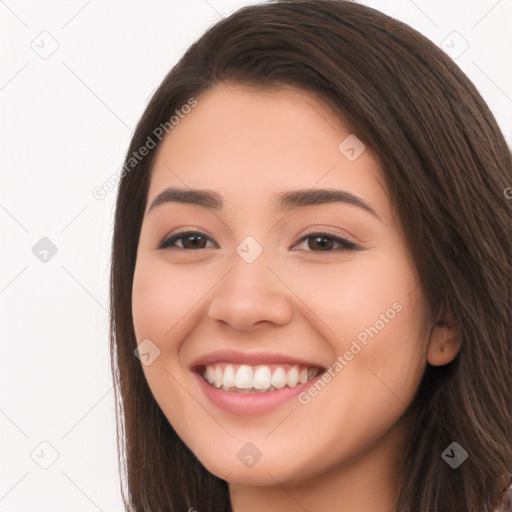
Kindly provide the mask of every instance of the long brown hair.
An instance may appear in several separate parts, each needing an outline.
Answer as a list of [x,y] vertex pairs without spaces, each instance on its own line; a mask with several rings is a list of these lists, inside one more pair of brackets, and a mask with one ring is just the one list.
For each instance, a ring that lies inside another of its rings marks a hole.
[[[156,148],[131,169],[129,159],[182,106],[219,82],[229,82],[260,87],[290,86],[318,94],[378,156],[392,204],[401,220],[434,319],[441,312],[449,312],[460,330],[463,346],[453,362],[441,368],[428,366],[409,411],[414,419],[404,449],[404,478],[397,502],[397,511],[459,511],[486,512],[492,509],[512,475],[511,354],[512,202],[503,191],[512,186],[512,162],[509,150],[490,110],[468,78],[436,45],[410,27],[374,9],[344,0],[280,0],[242,8],[213,26],[191,46],[155,92],[139,122],[128,150],[117,199],[111,262],[110,305],[111,309],[110,342],[118,424],[118,446],[120,469],[126,477],[122,490],[126,508],[131,511],[183,511],[193,507],[202,512],[231,511],[227,483],[209,473],[180,439],[154,400],[134,350],[138,346],[133,327],[131,295],[138,242]],[[455,440],[470,456],[455,471],[440,455]]]

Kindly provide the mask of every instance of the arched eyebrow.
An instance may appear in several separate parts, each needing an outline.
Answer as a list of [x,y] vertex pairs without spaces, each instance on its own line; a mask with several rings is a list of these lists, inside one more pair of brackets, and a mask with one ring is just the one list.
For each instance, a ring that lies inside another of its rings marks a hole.
[[274,200],[274,204],[282,211],[290,211],[297,208],[322,204],[339,202],[356,206],[375,216],[377,219],[381,220],[379,216],[374,209],[359,197],[347,191],[329,188],[330,189],[304,189],[292,191],[288,191],[277,194]]
[[[379,216],[373,208],[360,198],[347,191],[329,188],[330,189],[302,189],[277,193],[273,198],[273,204],[276,209],[287,212],[298,208],[323,204],[339,202],[356,206],[362,209],[381,220]],[[170,187],[166,189],[156,196],[148,210],[148,213],[161,204],[172,203],[178,203],[193,204],[218,211],[222,210],[224,205],[223,197],[217,192],[205,189],[198,189]]]

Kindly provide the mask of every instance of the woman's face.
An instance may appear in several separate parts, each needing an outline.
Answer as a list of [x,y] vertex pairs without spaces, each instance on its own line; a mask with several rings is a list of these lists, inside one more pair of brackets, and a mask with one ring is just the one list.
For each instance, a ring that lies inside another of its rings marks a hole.
[[[132,294],[134,327],[146,377],[154,397],[176,432],[210,472],[233,483],[265,486],[292,479],[298,481],[354,464],[360,459],[390,456],[402,441],[399,420],[410,403],[425,369],[428,340],[425,329],[427,306],[399,221],[393,213],[377,160],[326,105],[307,92],[288,89],[266,90],[223,84],[197,97],[197,105],[184,115],[163,140],[154,165],[139,242]],[[159,196],[171,187],[183,192],[179,195]],[[191,194],[199,189],[214,198]]]

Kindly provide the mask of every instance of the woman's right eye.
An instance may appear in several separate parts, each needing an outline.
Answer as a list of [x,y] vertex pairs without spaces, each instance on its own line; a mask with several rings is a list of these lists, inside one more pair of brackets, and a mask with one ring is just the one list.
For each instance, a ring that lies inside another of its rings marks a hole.
[[[204,245],[205,241],[212,240],[202,232],[194,231],[186,231],[177,233],[167,238],[161,242],[158,246],[159,249],[173,248],[174,249],[189,250],[202,249],[206,248]],[[182,247],[175,245],[177,240],[182,240]]]

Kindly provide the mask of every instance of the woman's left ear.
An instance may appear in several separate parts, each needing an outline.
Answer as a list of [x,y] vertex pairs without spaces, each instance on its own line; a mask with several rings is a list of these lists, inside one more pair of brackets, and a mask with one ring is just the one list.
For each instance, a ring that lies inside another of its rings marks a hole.
[[439,315],[432,330],[427,355],[427,360],[430,365],[435,366],[442,366],[451,362],[457,355],[461,347],[461,337],[460,332],[455,323],[450,313],[445,313]]

